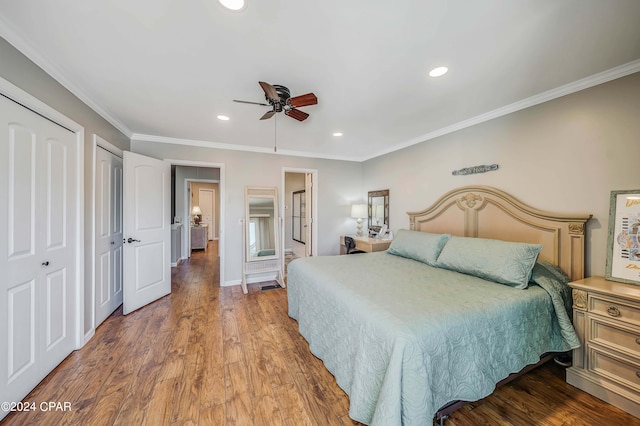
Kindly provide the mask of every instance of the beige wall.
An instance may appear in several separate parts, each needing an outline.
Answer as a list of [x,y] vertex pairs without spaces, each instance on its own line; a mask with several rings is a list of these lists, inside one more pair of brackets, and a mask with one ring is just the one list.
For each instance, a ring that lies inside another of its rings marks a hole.
[[[363,163],[364,191],[385,188],[390,188],[390,218],[392,230],[409,227],[406,211],[415,211],[429,206],[440,195],[453,188],[474,184],[493,186],[512,194],[524,202],[536,208],[557,212],[594,214],[587,227],[587,275],[604,275],[606,262],[609,197],[611,190],[640,189],[640,73],[622,78],[438,138]],[[452,176],[451,171],[465,167],[498,163],[499,171],[465,176]]]
[[85,334],[93,329],[92,305],[93,301],[93,263],[92,252],[89,247],[92,243],[93,216],[92,212],[93,186],[92,178],[93,170],[93,152],[91,148],[94,133],[123,150],[128,150],[130,142],[128,137],[99,115],[5,40],[0,37],[0,76],[84,127],[85,133],[85,174],[84,178],[85,220],[85,280],[84,297],[85,301],[84,324]]
[[[221,240],[224,244],[224,251],[221,255],[224,263],[224,285],[239,284],[242,271],[242,229],[240,221],[244,216],[244,186],[277,187],[282,198],[282,178],[283,168],[313,169],[318,171],[317,189],[318,195],[318,255],[339,254],[339,237],[346,232],[351,234],[355,226],[354,220],[349,217],[351,204],[364,199],[362,195],[362,164],[353,162],[297,157],[170,144],[133,140],[132,151],[160,159],[168,159],[188,162],[192,161],[224,164],[224,188],[220,188],[223,195],[220,203],[224,208],[224,223],[221,227]],[[176,210],[178,207],[178,183],[176,183]]]

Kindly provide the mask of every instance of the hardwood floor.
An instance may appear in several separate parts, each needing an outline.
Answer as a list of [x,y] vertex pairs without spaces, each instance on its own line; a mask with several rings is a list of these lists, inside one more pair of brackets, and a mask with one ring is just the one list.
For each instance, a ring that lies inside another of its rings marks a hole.
[[[37,411],[12,413],[1,423],[8,425],[165,425],[355,425],[348,415],[349,400],[320,361],[310,353],[306,341],[297,333],[297,323],[287,316],[286,289],[261,291],[258,285],[249,285],[250,295],[244,295],[239,287],[219,287],[217,245],[211,242],[208,251],[194,253],[191,259],[172,270],[172,294],[125,317],[119,310],[105,321],[84,348],[73,353],[32,391],[23,402],[36,402]],[[552,362],[502,387],[490,397],[457,410],[445,424],[453,426],[482,425],[640,425],[640,420],[566,384],[563,370]],[[71,406],[68,411],[41,411],[40,402],[69,402]]]

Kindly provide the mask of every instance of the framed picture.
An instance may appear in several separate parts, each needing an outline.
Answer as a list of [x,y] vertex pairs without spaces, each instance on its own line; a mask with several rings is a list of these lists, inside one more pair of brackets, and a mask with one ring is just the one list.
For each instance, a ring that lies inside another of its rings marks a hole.
[[608,236],[608,247],[606,271],[606,279],[640,285],[640,190],[611,191]]

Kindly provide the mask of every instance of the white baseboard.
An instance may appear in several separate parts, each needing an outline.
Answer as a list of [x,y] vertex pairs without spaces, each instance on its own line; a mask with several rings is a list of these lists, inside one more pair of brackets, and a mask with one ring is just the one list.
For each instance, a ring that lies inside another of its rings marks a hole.
[[95,334],[95,329],[91,329],[91,330],[87,332],[84,336],[84,340],[83,347]]
[[[247,284],[252,284],[262,282],[271,281],[275,280],[277,276],[277,272],[265,272],[267,273],[255,274],[251,274],[251,276],[247,277]],[[220,285],[224,287],[237,285],[241,285],[242,280],[230,280]]]

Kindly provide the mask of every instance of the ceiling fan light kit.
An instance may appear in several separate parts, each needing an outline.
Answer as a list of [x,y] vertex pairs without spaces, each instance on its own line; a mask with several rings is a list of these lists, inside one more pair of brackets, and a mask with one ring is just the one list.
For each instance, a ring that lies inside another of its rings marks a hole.
[[313,93],[309,93],[299,96],[291,97],[290,91],[287,87],[280,85],[272,85],[261,80],[259,83],[265,94],[266,103],[255,102],[238,100],[234,100],[234,102],[244,103],[265,106],[271,106],[272,109],[264,114],[259,120],[269,119],[277,113],[282,112],[286,115],[299,121],[303,121],[310,117],[308,113],[298,110],[297,108],[306,106],[315,105],[318,103],[317,97]]

